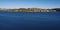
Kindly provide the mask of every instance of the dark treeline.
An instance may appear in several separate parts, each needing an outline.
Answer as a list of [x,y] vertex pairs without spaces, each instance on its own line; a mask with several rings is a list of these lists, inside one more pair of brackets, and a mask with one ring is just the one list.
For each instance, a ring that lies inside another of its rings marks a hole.
[[60,8],[53,8],[52,10],[60,11]]

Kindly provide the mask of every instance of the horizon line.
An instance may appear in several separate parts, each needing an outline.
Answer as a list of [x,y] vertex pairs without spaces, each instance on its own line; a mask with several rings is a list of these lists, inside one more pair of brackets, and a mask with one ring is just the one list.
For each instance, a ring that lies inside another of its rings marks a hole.
[[[20,9],[18,8],[1,8],[4,9]],[[52,8],[40,8],[43,9],[54,9]],[[30,7],[31,8],[38,8],[36,7]],[[28,7],[28,8],[29,8],[29,7]]]

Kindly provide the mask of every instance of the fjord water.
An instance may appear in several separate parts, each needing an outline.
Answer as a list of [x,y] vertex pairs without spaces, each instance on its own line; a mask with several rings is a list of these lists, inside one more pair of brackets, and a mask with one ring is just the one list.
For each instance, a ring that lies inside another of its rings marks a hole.
[[60,12],[0,12],[0,30],[60,30]]

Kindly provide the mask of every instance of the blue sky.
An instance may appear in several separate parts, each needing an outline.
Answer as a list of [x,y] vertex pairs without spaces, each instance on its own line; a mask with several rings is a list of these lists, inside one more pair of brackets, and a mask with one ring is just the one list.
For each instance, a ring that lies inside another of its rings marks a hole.
[[60,8],[60,0],[0,0],[0,8]]

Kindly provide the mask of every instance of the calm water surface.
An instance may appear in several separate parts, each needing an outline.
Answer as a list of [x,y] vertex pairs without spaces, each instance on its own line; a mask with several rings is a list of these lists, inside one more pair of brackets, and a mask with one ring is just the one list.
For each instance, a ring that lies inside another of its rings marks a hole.
[[0,30],[60,30],[60,12],[29,12],[31,13],[27,12],[0,12]]

